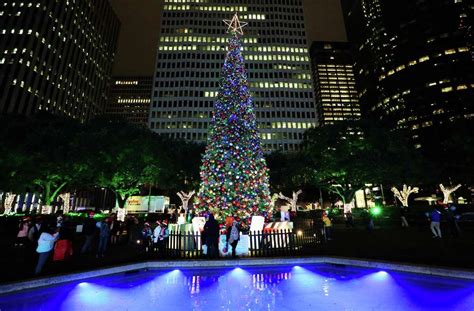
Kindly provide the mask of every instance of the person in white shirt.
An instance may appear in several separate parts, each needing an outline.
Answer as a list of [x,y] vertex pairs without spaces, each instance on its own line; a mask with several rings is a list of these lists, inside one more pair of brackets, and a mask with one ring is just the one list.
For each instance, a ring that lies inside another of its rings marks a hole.
[[36,251],[39,255],[37,264],[35,270],[35,275],[39,275],[41,273],[44,266],[52,252],[54,248],[54,245],[59,236],[59,228],[50,227],[41,234],[38,241],[38,246]]

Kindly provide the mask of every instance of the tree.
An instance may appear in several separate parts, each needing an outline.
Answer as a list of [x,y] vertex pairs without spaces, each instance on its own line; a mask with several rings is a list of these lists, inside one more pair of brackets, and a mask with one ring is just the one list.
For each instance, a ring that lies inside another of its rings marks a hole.
[[278,195],[278,198],[286,201],[289,203],[292,211],[296,211],[297,209],[297,203],[299,195],[302,193],[302,190],[298,190],[297,192],[293,192],[292,197],[292,198],[287,197],[282,194],[281,191]]
[[162,167],[160,161],[162,157],[157,153],[155,143],[160,146],[159,141],[153,139],[153,134],[146,129],[133,125],[121,120],[103,118],[99,118],[90,122],[86,127],[89,129],[85,134],[87,140],[93,142],[89,147],[95,173],[95,179],[94,184],[98,186],[110,189],[116,194],[116,208],[124,208],[127,200],[131,196],[140,193],[141,186],[147,183],[155,184],[159,182],[160,174]]
[[390,131],[382,125],[364,121],[352,121],[339,123],[309,130],[306,134],[302,152],[302,163],[298,179],[309,184],[324,188],[328,191],[337,195],[346,204],[352,200],[356,191],[363,188],[366,183],[385,184],[396,184],[404,182],[419,182],[429,170],[425,169],[426,164],[421,158],[418,151],[413,147],[403,133]]
[[182,207],[185,211],[187,214],[188,208],[188,204],[190,200],[194,195],[195,193],[195,191],[190,191],[192,192],[187,193],[183,191],[181,191],[177,193],[178,197],[180,198],[182,203]]
[[201,170],[201,185],[198,195],[197,211],[209,211],[215,214],[217,218],[222,220],[227,216],[235,216],[242,219],[246,219],[253,215],[266,215],[271,203],[268,181],[268,172],[263,154],[257,129],[254,107],[248,85],[247,75],[242,54],[242,46],[240,38],[242,27],[236,14],[232,21],[228,22],[231,31],[226,58],[222,71],[218,96],[214,106],[207,147],[203,158]]
[[442,184],[439,185],[439,186],[443,194],[443,204],[447,204],[449,201],[451,194],[455,192],[457,190],[463,185],[459,184],[453,187],[446,187]]
[[[20,191],[24,191],[28,187],[35,186],[41,190],[43,204],[49,206],[55,201],[58,195],[79,171],[73,160],[75,152],[75,146],[72,142],[71,138],[81,125],[73,120],[40,113],[32,117],[21,120],[17,119],[10,120],[7,125],[8,133],[6,153],[9,160],[9,169],[7,187],[16,188]],[[10,131],[14,129],[14,134]],[[17,186],[21,183],[22,187]]]
[[397,187],[392,187],[391,191],[393,192],[397,199],[398,198],[402,204],[403,207],[408,207],[408,203],[409,197],[412,193],[418,193],[419,189],[420,188],[416,187],[407,186],[405,183],[402,188],[401,191],[396,188]]

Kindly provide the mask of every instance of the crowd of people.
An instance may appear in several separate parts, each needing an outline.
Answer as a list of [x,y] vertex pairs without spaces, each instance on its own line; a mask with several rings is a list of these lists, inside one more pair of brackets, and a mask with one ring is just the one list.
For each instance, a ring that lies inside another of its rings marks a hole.
[[[173,217],[173,212],[156,221],[142,220],[134,216],[127,217],[125,221],[119,221],[115,215],[97,220],[92,212],[84,218],[73,218],[59,214],[54,218],[45,216],[27,217],[20,218],[16,239],[14,245],[18,256],[36,256],[36,266],[34,270],[35,275],[41,274],[46,263],[52,260],[56,262],[66,261],[74,257],[90,258],[94,257],[98,259],[105,257],[110,245],[126,245],[131,246],[139,253],[147,255],[151,258],[166,258],[166,248],[170,234],[168,224],[177,221],[177,217]],[[207,220],[201,233],[203,248],[208,258],[219,258],[219,240],[222,230],[220,225],[212,214],[208,214]],[[228,221],[225,229],[227,233],[227,243],[225,250],[229,249],[233,257],[236,257],[236,248],[240,238],[241,227],[237,221],[232,218]]]
[[459,215],[456,214],[457,207],[453,204],[444,204],[438,201],[438,204],[432,209],[430,213],[427,213],[428,220],[430,221],[430,229],[433,235],[433,238],[441,239],[442,237],[441,222],[444,217],[448,226],[448,229],[453,237],[459,237],[461,234],[461,230],[459,226],[458,221]]
[[[115,215],[97,220],[92,212],[85,218],[75,219],[59,214],[55,218],[39,216],[35,217],[24,217],[20,221],[14,246],[22,256],[36,256],[37,260],[34,272],[37,275],[42,273],[44,267],[50,259],[57,261],[64,261],[74,256],[84,256],[100,258],[105,257],[110,245],[131,245],[139,252],[155,258],[165,258],[170,232],[167,224],[178,222],[178,214],[176,211],[157,220],[140,220],[134,216],[128,216],[125,221],[119,221]],[[242,227],[234,217],[227,217],[223,228],[213,216],[209,213],[201,233],[201,239],[204,252],[208,258],[213,259],[220,257],[220,252],[236,258],[237,254],[236,249],[241,237]],[[457,237],[461,235],[456,208],[453,204],[446,205],[438,204],[431,211],[425,214],[429,222],[429,226],[434,238],[442,239],[441,221],[445,220],[452,236]],[[317,221],[323,237],[326,241],[332,240],[333,216],[323,211]],[[366,212],[361,216],[370,233],[374,227],[374,217],[370,212]],[[410,227],[406,208],[402,208],[400,213],[401,227]],[[346,227],[354,227],[352,213],[348,212],[344,214]],[[224,249],[219,250],[219,240],[222,233],[226,236]]]
[[46,263],[51,259],[55,261],[65,261],[74,256],[83,256],[101,258],[105,256],[110,244],[131,245],[139,252],[146,253],[151,255],[156,254],[160,257],[164,257],[166,243],[169,236],[168,219],[158,220],[152,225],[148,222],[141,222],[137,217],[131,216],[124,221],[119,221],[115,215],[96,220],[93,213],[89,213],[86,218],[74,219],[67,216],[59,215],[54,219],[42,216],[21,218],[18,227],[18,231],[14,245],[18,255],[22,257],[37,256],[37,263],[33,273],[37,275],[41,273]]

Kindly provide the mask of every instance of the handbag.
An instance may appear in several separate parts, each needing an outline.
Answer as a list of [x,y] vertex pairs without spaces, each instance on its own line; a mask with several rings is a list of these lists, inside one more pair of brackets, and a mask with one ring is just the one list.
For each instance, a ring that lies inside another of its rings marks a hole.
[[205,244],[202,245],[202,250],[204,255],[207,255],[207,245]]

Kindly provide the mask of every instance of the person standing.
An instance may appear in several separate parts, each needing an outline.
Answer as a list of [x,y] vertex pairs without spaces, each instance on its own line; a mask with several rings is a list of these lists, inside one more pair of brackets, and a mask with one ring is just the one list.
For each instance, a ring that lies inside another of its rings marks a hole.
[[83,245],[81,249],[81,254],[90,253],[92,249],[92,244],[94,237],[96,233],[96,225],[94,220],[93,219],[93,214],[89,214],[83,226],[83,231],[85,238],[84,244]]
[[446,217],[448,225],[450,229],[450,231],[453,237],[458,237],[461,235],[461,231],[459,227],[457,219],[455,214],[456,208],[455,204],[450,203],[446,208]]
[[97,223],[97,227],[99,228],[99,243],[97,255],[97,258],[102,257],[104,257],[110,237],[110,230],[109,221],[108,219]]
[[152,243],[153,231],[149,223],[147,222],[144,223],[144,229],[143,227],[142,234],[143,246],[146,253],[148,253],[152,248]]
[[28,232],[28,238],[32,243],[35,248],[37,245],[38,240],[41,234],[42,226],[42,219],[39,217],[37,217],[34,222],[30,228]]
[[120,231],[120,223],[115,216],[111,222],[110,230],[111,232],[111,244],[114,245],[118,243]]
[[430,228],[433,234],[433,238],[442,238],[441,230],[440,226],[441,216],[441,212],[436,208],[434,208],[430,215]]
[[240,229],[236,220],[234,220],[232,224],[227,230],[226,234],[226,238],[227,244],[230,244],[232,248],[232,257],[234,258],[238,257],[236,255],[236,248],[238,243],[240,239]]
[[323,212],[322,216],[322,220],[324,224],[324,231],[326,239],[326,240],[330,240],[332,239],[331,235],[332,227],[332,223],[326,212]]
[[29,218],[24,218],[20,220],[18,232],[15,244],[14,246],[17,247],[25,247],[28,241],[28,235],[30,227],[30,223]]
[[35,270],[35,275],[39,275],[41,273],[44,266],[51,254],[55,243],[59,236],[59,232],[60,228],[55,228],[50,226],[43,232],[42,232],[38,240],[38,245],[36,251],[39,255],[37,264]]
[[161,221],[159,220],[156,221],[156,226],[153,231],[153,247],[155,252],[158,251],[159,245],[158,246],[159,241],[159,237],[162,229],[161,228]]
[[160,230],[157,239],[158,251],[158,255],[163,258],[165,257],[166,247],[168,242],[169,236],[168,222],[165,220],[160,224]]
[[406,218],[407,214],[407,207],[403,206],[402,206],[400,211],[400,215],[402,226],[403,227],[409,227],[409,225]]
[[217,221],[215,219],[213,214],[209,214],[208,219],[204,225],[204,229],[205,243],[207,247],[207,252],[208,258],[218,258],[218,251],[219,229],[219,225]]

